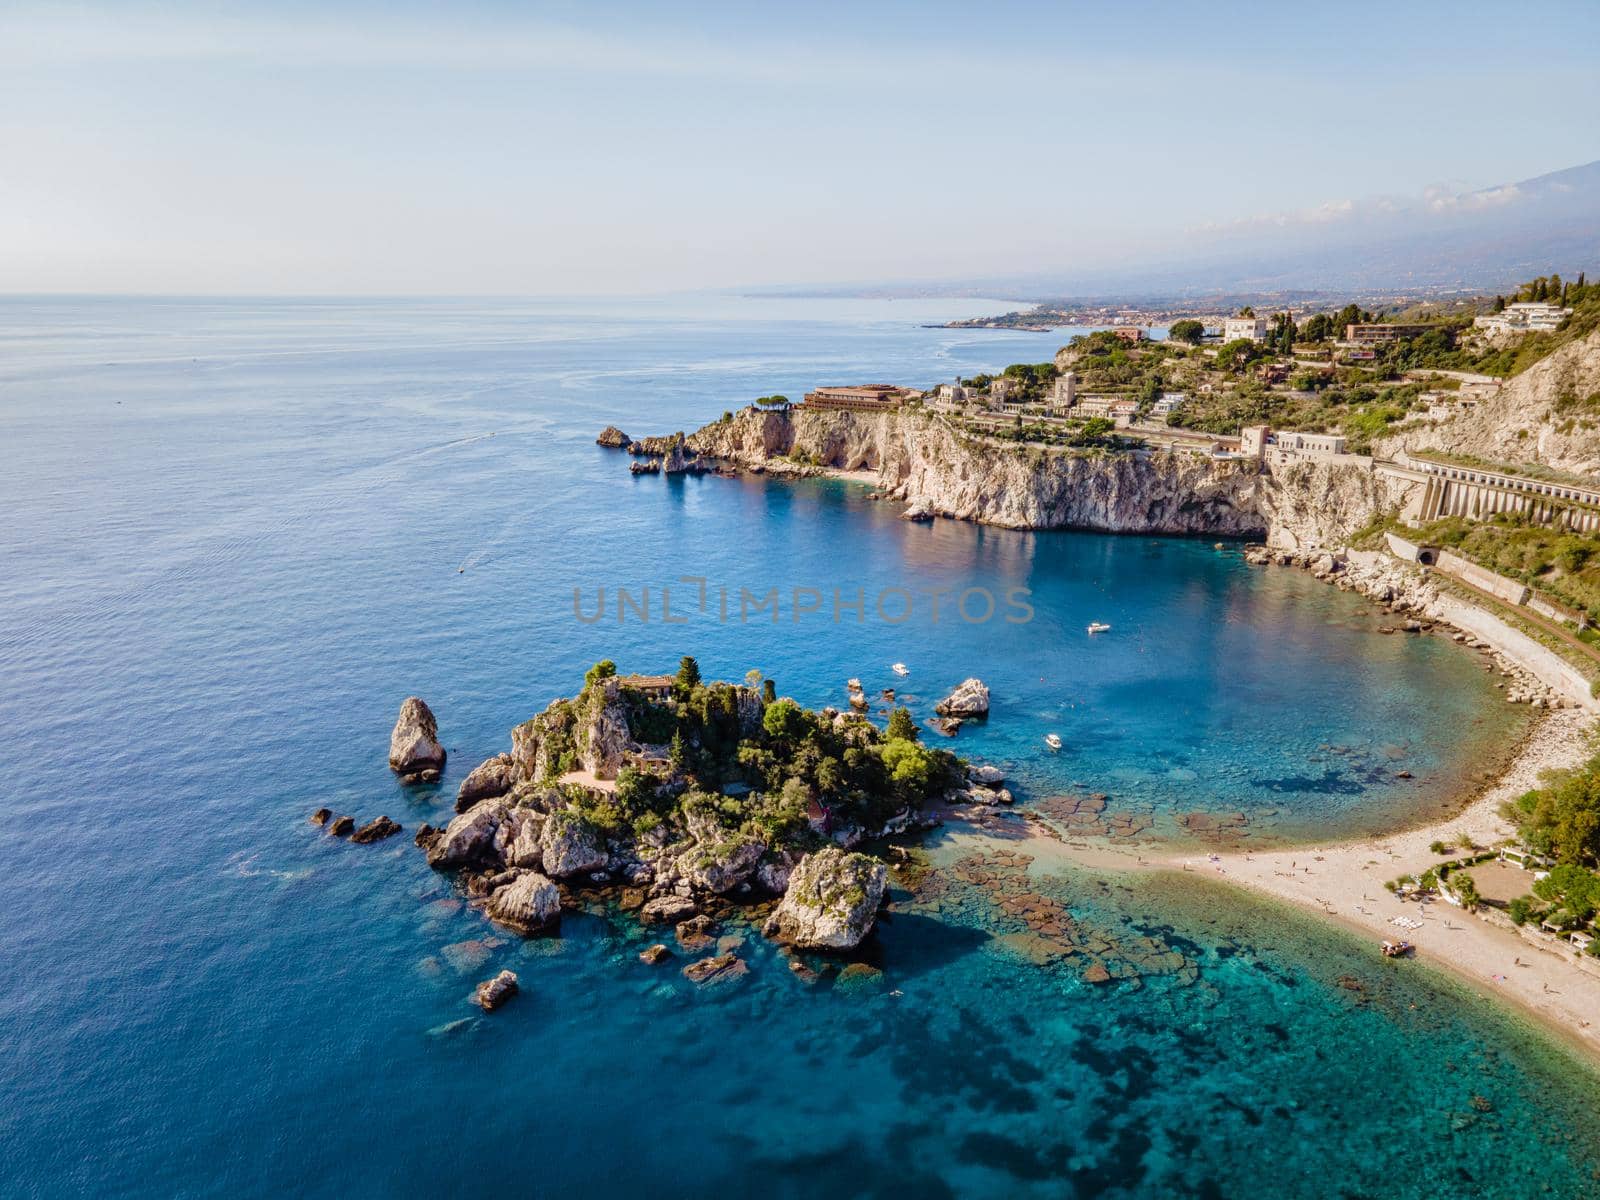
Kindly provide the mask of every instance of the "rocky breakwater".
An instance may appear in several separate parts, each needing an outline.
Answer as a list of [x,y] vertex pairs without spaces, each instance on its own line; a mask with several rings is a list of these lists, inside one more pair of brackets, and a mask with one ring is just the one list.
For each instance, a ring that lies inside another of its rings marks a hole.
[[1576,704],[1493,644],[1471,632],[1457,628],[1447,619],[1445,594],[1437,580],[1420,568],[1381,552],[1319,550],[1299,551],[1252,545],[1244,553],[1245,560],[1254,565],[1272,565],[1299,568],[1343,590],[1356,592],[1375,602],[1396,619],[1379,626],[1380,633],[1413,635],[1436,634],[1484,654],[1484,669],[1500,675],[1507,701],[1545,709],[1558,709]]
[[[604,905],[635,915],[645,925],[676,925],[680,947],[734,952],[711,938],[717,920],[745,907],[755,921],[772,912],[771,935],[800,949],[851,951],[869,934],[884,895],[886,866],[871,855],[848,852],[867,839],[912,832],[938,822],[927,813],[933,803],[992,799],[995,790],[969,782],[960,761],[909,736],[890,736],[860,714],[802,708],[790,699],[765,700],[760,688],[698,681],[698,671],[682,672],[670,694],[637,688],[602,662],[576,696],[560,699],[512,731],[512,750],[485,761],[462,782],[454,816],[442,830],[425,825],[415,838],[436,870],[456,872],[469,898],[491,921],[528,936],[555,931],[564,907]],[[743,972],[725,961],[686,973],[690,979],[729,979]]]

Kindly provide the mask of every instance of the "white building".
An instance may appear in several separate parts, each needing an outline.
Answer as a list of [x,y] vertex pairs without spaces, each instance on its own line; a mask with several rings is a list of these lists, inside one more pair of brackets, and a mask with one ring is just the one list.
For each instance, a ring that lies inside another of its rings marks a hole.
[[1347,439],[1342,435],[1295,432],[1275,432],[1265,426],[1249,426],[1241,429],[1240,453],[1242,457],[1261,459],[1281,465],[1292,461],[1306,459],[1327,459],[1345,456],[1347,452]]
[[1494,334],[1517,334],[1554,331],[1573,310],[1555,304],[1522,302],[1507,305],[1503,312],[1475,318],[1474,323],[1475,328]]
[[934,403],[940,407],[959,407],[967,402],[968,398],[967,389],[959,383],[938,385],[934,393]]
[[1268,325],[1267,320],[1261,317],[1229,317],[1222,322],[1222,339],[1224,343],[1242,339],[1260,342],[1266,339]]
[[1290,454],[1300,457],[1329,457],[1346,454],[1347,440],[1344,435],[1321,434],[1297,432],[1279,432],[1271,435],[1270,441],[1273,447],[1283,454]]
[[1151,414],[1156,417],[1163,418],[1169,417],[1186,399],[1186,394],[1181,392],[1165,393],[1154,402],[1151,409]]

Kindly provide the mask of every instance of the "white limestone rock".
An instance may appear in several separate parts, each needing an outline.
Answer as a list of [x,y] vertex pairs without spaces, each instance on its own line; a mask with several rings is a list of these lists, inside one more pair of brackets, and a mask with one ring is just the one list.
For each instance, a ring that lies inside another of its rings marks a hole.
[[459,787],[455,807],[456,812],[463,812],[482,800],[497,798],[511,791],[519,777],[514,761],[509,754],[503,753],[485,761],[471,771]]
[[784,898],[763,929],[766,935],[802,948],[845,950],[856,948],[872,928],[887,886],[887,865],[867,855],[829,848],[806,855],[792,871]]
[[498,864],[495,848],[496,836],[508,812],[507,806],[501,801],[489,801],[478,805],[454,818],[427,850],[427,859],[430,866],[441,869]]
[[546,929],[560,918],[560,894],[555,884],[545,876],[533,871],[522,872],[513,882],[494,890],[484,908],[491,920],[527,935]]
[[765,844],[756,839],[735,837],[709,845],[702,845],[691,851],[682,865],[692,885],[698,889],[721,894],[729,891],[749,878],[756,870],[766,850]]
[[391,735],[389,767],[403,777],[418,776],[425,772],[437,772],[443,768],[447,753],[437,739],[437,723],[433,713],[421,698],[413,696],[404,700]]
[[502,970],[498,975],[479,984],[475,992],[474,1001],[487,1012],[493,1012],[518,993],[519,987],[517,975],[509,970]]
[[936,705],[935,710],[938,715],[945,717],[970,717],[985,716],[989,713],[990,699],[989,689],[976,677],[967,679],[960,684],[945,698]]
[[609,858],[602,835],[578,815],[568,811],[553,812],[544,822],[541,837],[541,860],[546,873],[557,878],[566,878],[605,868]]

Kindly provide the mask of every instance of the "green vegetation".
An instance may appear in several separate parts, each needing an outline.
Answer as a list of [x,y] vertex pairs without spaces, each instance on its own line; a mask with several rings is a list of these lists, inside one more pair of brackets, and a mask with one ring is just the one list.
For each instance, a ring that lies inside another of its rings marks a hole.
[[[1600,327],[1600,286],[1548,275],[1521,286],[1512,300],[1545,299],[1570,305],[1575,311],[1556,332],[1523,334],[1498,347],[1472,327],[1475,314],[1506,305],[1506,297],[1477,301],[1428,301],[1398,312],[1372,312],[1352,303],[1334,311],[1295,318],[1286,312],[1271,313],[1264,341],[1240,339],[1218,346],[1203,345],[1204,328],[1198,319],[1175,320],[1165,341],[1127,342],[1111,329],[1074,337],[1052,363],[1010,365],[998,376],[980,375],[963,382],[981,392],[999,379],[1012,384],[1006,402],[1025,407],[1042,402],[1051,383],[1066,369],[1077,374],[1079,394],[1114,395],[1136,401],[1143,417],[1162,394],[1182,393],[1185,399],[1167,419],[1170,425],[1221,435],[1236,434],[1244,425],[1265,424],[1275,429],[1343,433],[1352,452],[1366,452],[1398,422],[1427,408],[1423,392],[1459,390],[1459,380],[1436,376],[1426,381],[1406,377],[1408,373],[1446,370],[1504,376],[1516,374],[1572,340]],[[1348,325],[1377,322],[1424,326],[1412,336],[1360,347],[1370,358],[1352,358],[1350,348],[1341,346]],[[1559,396],[1556,409],[1576,422],[1600,416],[1600,394],[1574,394]],[[1026,425],[1016,433],[991,435],[1059,445],[1112,445],[1091,432],[1080,439],[1050,436]]]
[[[1556,775],[1546,786],[1527,793],[1505,807],[1504,814],[1516,824],[1521,841],[1535,853],[1547,855],[1556,862],[1545,877],[1533,883],[1532,894],[1512,900],[1507,909],[1518,924],[1534,920],[1562,931],[1587,928],[1600,912],[1600,812],[1600,755],[1580,768]],[[1598,936],[1590,952],[1600,945]]]
[[630,830],[636,838],[681,828],[694,812],[718,823],[732,836],[750,832],[772,845],[819,840],[808,823],[808,810],[815,801],[832,827],[854,824],[872,830],[905,808],[917,808],[962,781],[961,764],[953,754],[920,745],[916,724],[905,708],[896,709],[885,732],[859,716],[838,718],[803,708],[791,699],[769,699],[776,687],[752,671],[759,688],[701,682],[695,659],[684,656],[669,699],[658,699],[624,687],[618,699],[606,700],[604,683],[616,673],[609,660],[591,668],[582,694],[554,704],[530,724],[543,741],[549,766],[545,784],[574,767],[580,741],[594,725],[601,706],[619,704],[631,738],[642,744],[667,747],[666,763],[654,758],[622,767],[613,796],[576,790],[572,802],[585,820],[611,838]]
[[765,407],[775,407],[788,406],[790,402],[787,396],[779,394],[757,397],[753,403],[758,406]]
[[1535,525],[1520,513],[1500,513],[1478,522],[1452,516],[1406,532],[1407,538],[1422,543],[1447,547],[1478,564],[1539,589],[1559,601],[1587,613],[1592,620],[1600,620],[1600,537]]

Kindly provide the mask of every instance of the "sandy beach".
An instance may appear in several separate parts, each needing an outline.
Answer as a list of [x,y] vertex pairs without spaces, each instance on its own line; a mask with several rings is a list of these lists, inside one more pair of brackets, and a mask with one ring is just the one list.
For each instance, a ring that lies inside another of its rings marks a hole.
[[[1515,1006],[1597,1061],[1600,1056],[1600,966],[1581,965],[1573,947],[1552,939],[1525,937],[1507,925],[1470,914],[1444,900],[1404,901],[1387,891],[1383,883],[1406,874],[1415,876],[1460,852],[1440,856],[1428,848],[1436,841],[1454,845],[1463,834],[1485,850],[1511,837],[1515,830],[1498,814],[1503,803],[1539,786],[1545,772],[1578,767],[1594,755],[1599,727],[1593,702],[1548,712],[1531,728],[1500,776],[1453,817],[1385,835],[1281,850],[1209,852],[1197,850],[1156,855],[1071,839],[1061,845],[1067,856],[1080,866],[1128,870],[1164,869],[1197,873],[1283,901],[1333,920],[1371,940],[1374,954],[1385,938],[1412,941],[1416,958],[1452,972],[1493,999]],[[1543,664],[1518,655],[1519,638],[1494,636],[1502,622],[1486,613],[1476,633],[1537,677]],[[1532,889],[1532,873],[1525,878],[1507,877],[1518,895]],[[1421,925],[1394,925],[1395,918]]]
[[[1489,847],[1512,833],[1497,811],[1501,803],[1535,786],[1544,770],[1578,765],[1588,757],[1593,715],[1578,708],[1551,713],[1529,736],[1521,754],[1501,779],[1453,819],[1379,838],[1279,851],[1173,855],[1165,863],[1170,868],[1201,872],[1320,913],[1372,938],[1375,948],[1384,938],[1404,938],[1414,943],[1417,957],[1453,972],[1495,997],[1519,1006],[1600,1060],[1600,975],[1579,965],[1571,948],[1535,942],[1437,899],[1427,904],[1400,900],[1385,889],[1383,883],[1405,873],[1418,874],[1442,859],[1428,850],[1431,843],[1469,833],[1479,846]],[[1422,923],[1417,929],[1390,923],[1394,917]]]

